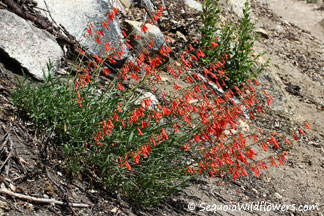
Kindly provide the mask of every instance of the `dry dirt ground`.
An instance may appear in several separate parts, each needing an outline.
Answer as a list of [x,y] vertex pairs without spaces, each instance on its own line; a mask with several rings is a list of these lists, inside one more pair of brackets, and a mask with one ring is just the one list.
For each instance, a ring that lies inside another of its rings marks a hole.
[[[184,193],[172,198],[155,209],[147,210],[139,210],[111,195],[101,185],[94,187],[88,179],[71,179],[60,167],[62,157],[55,148],[47,143],[46,137],[34,137],[35,132],[33,127],[16,116],[13,108],[9,102],[9,95],[15,85],[11,75],[16,69],[7,62],[0,63],[0,142],[6,134],[11,137],[12,142],[1,143],[1,151],[0,180],[6,187],[29,196],[51,198],[71,202],[88,203],[93,206],[86,208],[72,208],[68,206],[41,204],[30,202],[4,195],[0,195],[0,213],[6,215],[167,215],[324,215],[324,141],[324,28],[320,24],[324,16],[324,12],[319,4],[308,4],[304,1],[290,0],[259,0],[252,2],[253,17],[258,31],[263,32],[260,41],[255,44],[255,49],[257,53],[267,52],[262,59],[272,58],[269,68],[259,76],[259,81],[263,83],[269,83],[267,91],[273,96],[275,101],[269,110],[262,115],[257,122],[251,125],[251,130],[259,128],[265,131],[275,131],[279,133],[287,133],[289,128],[296,129],[300,128],[305,121],[309,121],[312,128],[304,138],[299,140],[287,149],[289,154],[288,161],[284,166],[272,167],[262,172],[260,179],[252,176],[234,181],[227,179],[225,186],[222,179],[196,180]],[[252,210],[231,211],[207,211],[202,208],[211,205],[211,210],[217,207],[230,206],[235,203],[256,203],[264,201],[268,204],[293,205],[297,208],[301,205],[316,205],[317,210],[307,211],[299,211],[291,209],[284,211],[277,210],[265,211]],[[187,19],[187,24],[175,23],[179,27],[172,29],[165,27],[164,31],[171,37],[175,37],[177,30],[189,38],[193,36],[188,21],[195,25],[194,19],[198,13],[176,3],[177,1],[166,1],[171,5],[170,9],[171,13],[182,8],[190,14],[191,19]],[[227,11],[225,16],[235,16]],[[189,210],[193,203],[196,210]]]

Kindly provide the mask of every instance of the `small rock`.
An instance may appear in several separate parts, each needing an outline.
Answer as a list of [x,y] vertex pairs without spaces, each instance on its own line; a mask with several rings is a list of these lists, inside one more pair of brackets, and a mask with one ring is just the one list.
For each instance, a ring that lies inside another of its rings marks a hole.
[[120,0],[120,3],[125,7],[123,8],[128,8],[126,9],[130,8],[131,4],[132,6],[133,1],[131,0]]
[[278,194],[280,193],[275,192],[274,195],[277,199],[282,199],[283,198],[282,195]]
[[259,194],[259,190],[258,192],[255,188],[252,188],[252,190],[255,194]]
[[243,9],[245,8],[245,4],[246,0],[226,0],[227,4],[230,5],[234,13],[236,13],[241,19],[243,16]]
[[169,80],[168,77],[164,76],[161,76],[161,80],[164,82]]
[[254,31],[257,33],[258,33],[263,37],[267,39],[269,39],[269,36],[266,30],[262,28],[258,28]]
[[26,205],[26,206],[29,211],[34,211],[34,207],[33,204],[29,203]]
[[110,212],[115,213],[120,212],[120,209],[118,207],[114,207],[111,211],[110,209]]
[[9,210],[10,209],[7,202],[0,201],[0,209]]
[[198,102],[198,100],[197,99],[193,99],[189,101],[190,104],[194,104]]
[[146,45],[151,41],[155,42],[154,43],[152,50],[148,48],[149,54],[151,56],[158,53],[162,45],[166,44],[163,33],[160,30],[157,26],[149,24],[146,24],[147,30],[145,34],[142,30],[143,23],[135,21],[127,20],[125,20],[125,25],[127,26],[128,32],[134,32],[134,34],[139,35],[140,35],[142,39],[140,40],[134,40],[134,37],[130,37],[131,41],[131,45],[135,48],[133,49],[137,50],[139,54],[142,50],[142,46],[147,47]]
[[184,40],[186,43],[188,41],[184,34],[183,34],[179,31],[177,31],[176,34],[177,37]]
[[154,4],[149,0],[136,0],[134,1],[138,7],[143,8],[144,6],[148,8],[149,11],[155,11],[154,6]]
[[134,104],[137,105],[143,105],[141,106],[145,107],[145,104],[143,104],[144,100],[150,98],[152,102],[150,106],[149,107],[150,109],[153,105],[154,106],[159,103],[159,102],[155,95],[154,95],[150,92],[142,92],[142,96],[141,96],[136,100]]
[[323,29],[324,31],[324,19],[322,19],[319,23]]
[[202,11],[202,5],[201,3],[194,0],[185,0],[185,4],[190,7],[190,8],[195,9],[199,11]]

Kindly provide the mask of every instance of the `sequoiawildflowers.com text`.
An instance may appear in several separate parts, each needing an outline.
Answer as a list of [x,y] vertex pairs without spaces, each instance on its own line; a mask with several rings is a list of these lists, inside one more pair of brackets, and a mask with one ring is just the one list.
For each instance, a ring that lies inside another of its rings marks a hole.
[[319,204],[302,205],[296,204],[276,204],[270,203],[263,201],[259,201],[257,202],[241,203],[231,204],[225,205],[227,204],[215,204],[199,203],[201,204],[189,203],[188,206],[188,210],[193,211],[195,210],[200,211],[212,212],[227,211],[261,211],[265,212],[276,211],[283,211],[281,212],[287,211],[300,212],[315,211],[319,211]]

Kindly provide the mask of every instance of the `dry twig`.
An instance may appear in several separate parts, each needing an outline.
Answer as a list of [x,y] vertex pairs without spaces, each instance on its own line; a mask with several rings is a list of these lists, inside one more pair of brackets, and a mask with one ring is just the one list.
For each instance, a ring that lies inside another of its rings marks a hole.
[[[21,194],[10,191],[6,189],[0,189],[0,194],[4,194],[9,196],[25,200],[32,202],[42,203],[46,204],[63,205],[67,205],[67,203],[66,202],[58,201],[53,199],[39,198],[34,197]],[[90,205],[82,203],[70,203],[68,204],[72,207],[81,208],[86,208],[90,207]]]

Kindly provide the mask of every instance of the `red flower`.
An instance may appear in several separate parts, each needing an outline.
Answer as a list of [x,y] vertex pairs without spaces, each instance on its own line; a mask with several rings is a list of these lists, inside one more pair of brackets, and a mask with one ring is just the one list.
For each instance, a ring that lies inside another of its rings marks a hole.
[[91,34],[92,36],[92,30],[91,26],[88,26],[87,30],[90,36]]
[[98,36],[96,36],[95,39],[98,44],[102,44],[102,43]]
[[124,167],[123,166],[122,159],[120,157],[120,168]]
[[177,90],[181,89],[180,88],[180,86],[175,83],[174,85],[174,89]]
[[129,171],[131,171],[131,167],[126,159],[125,164],[125,165]]
[[118,83],[118,86],[119,90],[124,90],[124,88],[122,84],[120,83]]
[[117,8],[113,8],[113,10],[115,14],[116,15],[117,15],[119,10]]
[[288,141],[287,137],[284,138],[286,142],[288,145],[291,144],[289,140]]
[[79,49],[79,52],[83,55],[85,55],[85,52],[83,50]]
[[137,128],[138,131],[140,136],[144,136],[145,135],[141,132],[140,128]]
[[108,68],[104,68],[104,73],[107,77],[109,75],[110,71]]
[[298,140],[298,138],[296,134],[296,133],[295,131],[293,135],[295,140]]
[[114,112],[114,116],[113,116],[116,122],[118,122],[119,118],[117,114]]
[[145,23],[142,27],[142,31],[145,33],[148,32],[148,28]]
[[213,48],[217,47],[218,45],[217,41],[215,44],[215,42],[211,42]]
[[168,140],[168,137],[166,132],[164,128],[162,128],[162,133],[161,138],[166,138],[164,139]]
[[108,25],[104,22],[102,24],[105,29],[107,29],[108,32],[109,30],[109,29]]
[[103,33],[103,30],[97,30],[96,32],[101,38],[104,34]]
[[305,126],[307,129],[311,129],[309,125],[305,123]]
[[300,128],[299,131],[302,135],[306,135]]
[[139,164],[139,162],[140,156],[138,151],[137,153],[134,157],[135,163],[138,164]]

